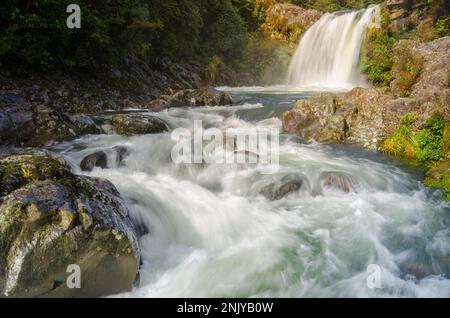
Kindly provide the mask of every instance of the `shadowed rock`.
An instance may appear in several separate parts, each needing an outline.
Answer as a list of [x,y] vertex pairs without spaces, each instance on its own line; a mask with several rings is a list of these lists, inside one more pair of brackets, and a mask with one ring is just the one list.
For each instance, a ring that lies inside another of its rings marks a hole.
[[[67,164],[56,159],[40,156],[22,155],[8,157],[0,161],[0,187],[2,194],[0,204],[0,292],[3,296],[18,297],[95,297],[130,291],[137,276],[140,261],[138,239],[132,220],[122,198],[114,186],[107,180],[72,175]],[[69,289],[65,283],[69,275],[74,272],[67,273],[68,265],[77,264],[81,272],[81,288]],[[5,180],[11,180],[10,175],[20,182],[9,183],[5,188]]]

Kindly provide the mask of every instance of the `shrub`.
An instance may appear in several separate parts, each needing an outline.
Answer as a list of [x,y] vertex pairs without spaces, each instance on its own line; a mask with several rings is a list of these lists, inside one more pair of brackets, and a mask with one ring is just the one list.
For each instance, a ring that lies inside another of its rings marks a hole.
[[448,122],[438,115],[434,115],[429,118],[422,129],[415,131],[410,127],[418,120],[418,113],[409,113],[402,119],[400,124],[394,134],[382,142],[380,146],[380,150],[385,153],[414,160],[421,162],[432,161],[438,161],[446,155],[446,145],[448,142],[444,136],[444,132],[450,127]]
[[413,53],[411,49],[405,45],[399,45],[396,50],[393,71],[395,75],[395,80],[393,84],[393,91],[395,95],[403,97],[409,97],[411,94],[411,90],[412,86],[416,83],[422,71],[424,63],[424,59],[421,55]]
[[435,34],[439,37],[450,35],[450,15],[447,15],[447,16],[439,18],[436,23],[435,26],[435,31],[434,29]]
[[382,2],[382,0],[348,0],[344,1],[338,0],[294,0],[290,1],[298,5],[309,8],[315,9],[326,12],[330,12],[347,9],[359,9],[364,8],[371,4],[378,4]]
[[368,79],[376,86],[382,87],[390,84],[393,79],[393,74],[392,70],[393,64],[393,54],[392,49],[395,42],[395,39],[382,29],[369,29],[366,34],[361,55],[361,68],[364,73],[367,74]]

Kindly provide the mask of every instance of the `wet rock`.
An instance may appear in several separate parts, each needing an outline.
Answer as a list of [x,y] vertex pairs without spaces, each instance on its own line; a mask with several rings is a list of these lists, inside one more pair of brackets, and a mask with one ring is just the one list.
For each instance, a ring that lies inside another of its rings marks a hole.
[[[116,146],[112,148],[105,151],[98,151],[86,156],[80,163],[80,168],[84,171],[91,171],[96,167],[104,169],[108,168],[112,166],[119,166],[123,164],[123,160],[129,155],[129,148],[122,146]],[[114,164],[109,162],[108,155],[113,158]]]
[[103,151],[99,151],[85,157],[81,162],[80,164],[80,168],[84,171],[91,171],[96,167],[102,168],[103,169],[108,167],[108,165],[107,154]]
[[286,180],[286,179],[269,185],[263,188],[259,193],[268,199],[268,200],[275,201],[279,200],[292,193],[299,191],[303,185],[303,181],[300,179]]
[[145,104],[145,108],[149,109],[151,111],[157,112],[161,111],[170,107],[170,103],[168,101],[161,98],[158,98],[158,99],[151,101]]
[[112,148],[112,150],[115,154],[116,160],[116,165],[119,166],[123,164],[123,162],[125,159],[130,153],[129,149],[127,147],[123,146],[116,146]]
[[125,135],[131,135],[146,134],[159,133],[163,132],[168,131],[168,127],[166,123],[162,120],[157,117],[137,114],[119,114],[113,116],[111,123],[113,127],[118,134]]
[[74,115],[69,117],[71,121],[74,126],[77,135],[100,134],[102,133],[102,131],[95,123],[92,119],[91,117],[84,115]]
[[228,93],[219,91],[211,87],[204,89],[189,89],[181,90],[171,95],[162,95],[159,99],[149,103],[147,107],[152,110],[163,109],[170,107],[182,107],[205,106],[219,106],[232,105],[233,101],[231,97]]
[[332,172],[328,172],[321,175],[321,183],[323,188],[337,189],[345,193],[356,192],[358,185],[354,178],[348,175],[343,173]]
[[[22,155],[8,157],[0,160],[0,165],[2,197],[0,201],[0,291],[3,296],[16,297],[95,297],[130,291],[137,276],[140,259],[138,239],[132,220],[122,198],[114,186],[107,180],[72,175],[69,166],[60,160],[42,156]],[[65,283],[71,273],[67,273],[68,265],[76,264],[81,270],[81,289],[69,289]],[[5,188],[5,176],[12,176],[21,181]]]
[[404,278],[411,278],[410,276],[412,276],[412,278],[416,279],[420,280],[426,277],[433,275],[438,275],[440,274],[433,270],[433,269],[431,265],[431,261],[430,259],[430,263],[418,262],[404,262],[399,265],[399,268],[403,274],[407,276]]

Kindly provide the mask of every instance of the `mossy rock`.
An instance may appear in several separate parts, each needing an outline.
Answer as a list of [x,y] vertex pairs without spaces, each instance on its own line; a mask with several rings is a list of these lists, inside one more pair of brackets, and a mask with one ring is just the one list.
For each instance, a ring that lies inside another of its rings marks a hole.
[[123,135],[134,135],[147,134],[160,133],[168,131],[168,127],[166,123],[162,120],[156,117],[152,116],[143,115],[135,114],[119,114],[113,116],[111,123],[114,129],[118,134]]
[[436,163],[431,168],[428,172],[426,177],[424,181],[424,184],[429,187],[435,189],[439,189],[444,191],[444,197],[446,200],[450,200],[450,161],[448,158],[447,160]]
[[[10,157],[0,160],[2,195],[0,199],[0,291],[2,296],[17,297],[98,297],[131,290],[137,276],[140,258],[137,235],[132,221],[122,198],[113,185],[105,180],[73,175],[67,164],[56,159],[43,156],[24,155]],[[71,273],[67,272],[68,267],[73,264],[78,265],[81,272],[81,288],[70,289],[65,282]]]

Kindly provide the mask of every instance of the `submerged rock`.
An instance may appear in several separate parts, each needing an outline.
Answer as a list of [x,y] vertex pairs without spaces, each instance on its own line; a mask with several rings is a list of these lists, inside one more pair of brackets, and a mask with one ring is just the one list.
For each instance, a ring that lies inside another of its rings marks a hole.
[[99,151],[85,157],[81,162],[80,164],[80,168],[84,171],[91,171],[96,167],[103,168],[103,169],[108,167],[108,165],[107,154],[103,151]]
[[357,183],[354,178],[348,175],[343,173],[332,172],[328,172],[321,175],[321,183],[323,188],[328,188],[341,190],[343,192],[348,193],[353,192],[357,192],[357,187],[358,187]]
[[111,123],[114,129],[118,134],[123,135],[133,135],[146,134],[159,133],[164,132],[169,130],[167,124],[162,120],[156,117],[152,116],[137,114],[119,114],[113,116]]
[[287,180],[286,179],[269,185],[263,188],[259,193],[268,199],[268,200],[275,201],[279,200],[290,194],[298,191],[302,188],[303,182],[301,179],[297,179]]
[[[105,180],[73,175],[67,164],[56,159],[42,156],[22,155],[8,157],[0,161],[0,190],[2,196],[0,200],[0,291],[2,295],[13,297],[95,297],[130,291],[137,276],[140,259],[138,239],[132,220],[121,196],[110,182]],[[74,265],[81,270],[80,288],[69,289],[66,282]]]
[[128,147],[120,146],[116,146],[112,148],[105,151],[98,151],[86,156],[80,163],[80,168],[84,171],[92,171],[96,167],[104,169],[108,168],[112,166],[108,159],[108,154],[115,159],[115,166],[120,166],[125,158],[129,153]]

